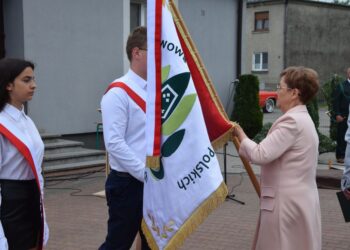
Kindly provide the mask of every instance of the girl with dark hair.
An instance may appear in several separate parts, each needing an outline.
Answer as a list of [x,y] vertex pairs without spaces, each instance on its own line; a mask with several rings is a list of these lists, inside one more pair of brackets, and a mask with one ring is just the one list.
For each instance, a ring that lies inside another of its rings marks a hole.
[[41,168],[44,151],[44,145],[38,131],[33,122],[24,112],[24,103],[31,100],[36,88],[36,84],[34,78],[34,64],[26,60],[5,58],[0,60],[0,249],[27,250],[42,249],[48,238],[48,228],[44,217],[43,196],[43,178],[41,172]]

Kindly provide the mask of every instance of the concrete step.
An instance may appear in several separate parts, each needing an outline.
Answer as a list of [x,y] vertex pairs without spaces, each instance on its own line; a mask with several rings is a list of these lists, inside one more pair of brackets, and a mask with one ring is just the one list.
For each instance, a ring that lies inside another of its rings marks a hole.
[[56,142],[60,139],[61,135],[57,134],[40,134],[42,139],[46,145],[46,143]]
[[48,167],[50,166],[67,164],[70,163],[74,163],[87,161],[104,160],[105,158],[105,152],[101,150],[97,150],[85,149],[83,150],[68,152],[59,153],[47,154],[44,155],[44,165]]
[[43,169],[44,173],[49,173],[65,171],[74,170],[91,168],[99,166],[104,166],[105,164],[105,159],[101,160],[95,160],[78,162],[70,163],[55,165],[46,166],[45,163]]
[[321,169],[317,169],[317,174],[316,178],[317,184],[319,188],[334,189],[340,190],[340,186],[341,180],[343,173],[343,171],[335,169],[327,169],[329,170]]
[[99,150],[95,150],[83,148],[84,144],[83,142],[62,139],[61,135],[55,134],[41,134],[43,140],[45,145],[45,153],[44,158],[43,169],[45,173],[56,172],[62,172],[64,171],[68,173],[75,170],[80,171],[85,171],[85,169],[89,169],[94,168],[105,165],[105,151]]
[[59,139],[57,140],[58,141],[45,143],[45,155],[53,154],[58,153],[70,152],[75,151],[79,151],[84,150],[83,145],[84,147],[84,143],[82,142],[74,141]]

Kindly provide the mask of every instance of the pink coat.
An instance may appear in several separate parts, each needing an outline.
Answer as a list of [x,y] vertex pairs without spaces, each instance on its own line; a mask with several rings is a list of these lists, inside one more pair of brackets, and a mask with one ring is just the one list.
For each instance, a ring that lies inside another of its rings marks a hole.
[[305,105],[299,105],[289,110],[273,124],[266,138],[259,145],[248,139],[242,140],[239,153],[253,163],[261,166],[261,186],[260,215],[253,245],[253,249],[262,250],[321,250],[321,218],[319,198],[316,182],[316,172],[318,157],[318,137],[313,123]]

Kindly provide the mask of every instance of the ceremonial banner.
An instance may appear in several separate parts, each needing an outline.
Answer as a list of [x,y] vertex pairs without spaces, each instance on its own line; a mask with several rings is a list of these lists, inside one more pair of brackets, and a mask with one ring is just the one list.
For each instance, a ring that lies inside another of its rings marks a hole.
[[[173,3],[166,0],[148,0],[147,11],[148,47],[148,65],[146,114],[147,118],[146,125],[147,155],[144,188],[144,203],[142,228],[149,244],[152,249],[175,249],[179,247],[190,233],[225,199],[227,192],[212,143],[223,142],[223,138],[229,139],[232,125],[226,118],[214,91],[204,78],[203,69],[199,68],[195,58],[191,54],[192,48],[186,44],[186,38],[181,33],[181,27],[175,25],[174,19],[175,13]],[[198,81],[198,86],[193,81]]]

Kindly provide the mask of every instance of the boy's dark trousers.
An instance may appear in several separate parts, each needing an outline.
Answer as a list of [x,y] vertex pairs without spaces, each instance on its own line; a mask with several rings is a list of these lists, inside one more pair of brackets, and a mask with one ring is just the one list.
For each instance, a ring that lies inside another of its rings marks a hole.
[[138,180],[127,173],[111,170],[111,171],[106,181],[105,187],[107,203],[109,210],[108,231],[105,242],[100,246],[99,250],[129,250],[133,243],[137,232],[140,232],[142,244],[142,250],[146,250],[150,249],[141,230],[142,213],[143,205],[143,183]]

